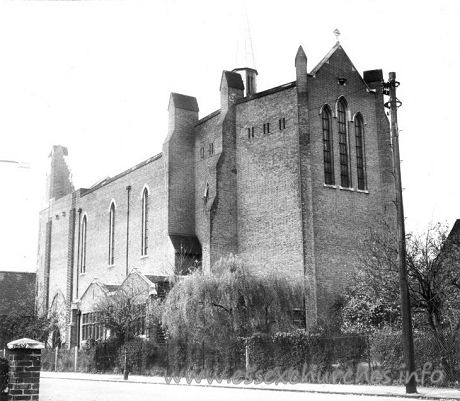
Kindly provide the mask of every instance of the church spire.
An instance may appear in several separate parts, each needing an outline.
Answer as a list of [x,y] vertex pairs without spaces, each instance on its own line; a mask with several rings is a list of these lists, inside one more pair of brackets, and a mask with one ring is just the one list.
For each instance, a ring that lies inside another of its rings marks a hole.
[[243,14],[239,19],[239,26],[236,31],[239,33],[236,44],[235,63],[236,68],[232,71],[239,73],[242,77],[245,89],[244,96],[251,96],[257,92],[256,83],[256,78],[258,74],[255,65],[255,60],[249,21],[247,9],[245,0],[240,0],[241,5],[240,9]]
[[235,58],[235,66],[238,68],[249,68],[256,69],[255,59],[250,26],[247,8],[245,0],[240,0],[240,9],[242,14],[239,19],[239,26],[237,31],[239,34],[237,38]]

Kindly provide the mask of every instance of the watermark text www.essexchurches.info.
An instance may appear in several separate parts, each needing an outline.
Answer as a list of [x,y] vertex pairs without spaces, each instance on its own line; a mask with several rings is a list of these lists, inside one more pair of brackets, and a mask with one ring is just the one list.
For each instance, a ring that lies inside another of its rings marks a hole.
[[179,384],[184,378],[187,384],[194,382],[199,383],[206,380],[210,385],[214,382],[219,384],[223,382],[229,384],[231,383],[237,385],[242,384],[293,384],[304,383],[355,384],[360,383],[376,385],[401,384],[406,384],[413,376],[420,385],[435,385],[444,381],[444,374],[442,370],[434,369],[431,363],[427,362],[420,371],[411,373],[405,370],[399,371],[399,377],[395,379],[391,369],[374,369],[370,370],[357,367],[356,372],[351,369],[344,370],[340,369],[335,369],[329,372],[322,372],[314,370],[309,370],[306,364],[303,367],[302,371],[292,367],[284,370],[278,367],[273,369],[265,370],[261,370],[254,367],[247,370],[237,370],[232,374],[225,370],[221,372],[217,372],[209,369],[194,369],[190,368],[181,370],[173,373],[164,375],[166,383],[169,384],[173,381]]

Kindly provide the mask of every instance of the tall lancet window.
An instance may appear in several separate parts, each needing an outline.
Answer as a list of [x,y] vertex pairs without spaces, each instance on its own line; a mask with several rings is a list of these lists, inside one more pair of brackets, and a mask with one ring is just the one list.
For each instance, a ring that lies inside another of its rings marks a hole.
[[143,256],[147,255],[148,245],[148,192],[147,188],[144,188],[142,195],[142,213],[141,236],[141,255]]
[[337,107],[338,126],[339,136],[339,146],[340,164],[341,186],[344,187],[351,187],[350,176],[348,146],[347,123],[347,105],[345,99],[341,98],[338,102]]
[[109,251],[108,264],[110,265],[114,265],[114,253],[115,247],[114,249],[115,241],[115,205],[112,201],[110,208],[109,217]]
[[322,122],[323,144],[324,168],[324,174],[325,184],[334,185],[335,182],[334,177],[334,168],[333,147],[331,127],[331,112],[329,107],[325,105],[322,110]]
[[86,215],[84,215],[82,220],[80,234],[80,242],[81,246],[80,261],[80,273],[86,273],[86,248],[87,226],[87,219]]
[[364,140],[364,125],[362,116],[359,112],[355,117],[354,123],[355,133],[356,154],[357,172],[358,190],[366,190],[365,167]]

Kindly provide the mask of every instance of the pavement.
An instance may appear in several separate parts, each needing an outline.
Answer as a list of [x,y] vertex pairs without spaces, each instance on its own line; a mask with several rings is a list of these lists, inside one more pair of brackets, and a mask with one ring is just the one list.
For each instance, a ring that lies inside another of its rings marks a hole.
[[399,397],[425,399],[460,400],[460,388],[417,387],[418,394],[405,394],[405,386],[381,385],[328,384],[305,383],[287,384],[281,382],[277,384],[274,383],[270,384],[263,383],[257,384],[253,383],[245,384],[246,383],[235,384],[226,380],[222,380],[221,383],[214,382],[210,385],[207,380],[202,380],[198,383],[194,381],[190,384],[183,378],[177,383],[172,379],[168,385],[164,377],[129,375],[128,381],[123,380],[123,375],[107,374],[97,374],[70,372],[55,372],[41,371],[41,378],[57,379],[111,382],[138,383],[177,386],[212,387],[252,389],[271,391],[281,391],[303,393],[319,393],[345,395],[362,395],[382,397]]

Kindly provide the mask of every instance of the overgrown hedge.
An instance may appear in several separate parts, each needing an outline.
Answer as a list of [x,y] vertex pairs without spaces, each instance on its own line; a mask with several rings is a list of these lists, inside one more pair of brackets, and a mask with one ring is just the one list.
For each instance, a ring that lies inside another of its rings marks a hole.
[[285,370],[292,368],[301,371],[305,368],[323,372],[329,371],[338,366],[355,369],[359,362],[366,360],[367,341],[365,337],[357,335],[352,335],[336,337],[328,337],[323,335],[310,333],[303,330],[298,330],[293,332],[283,333],[278,333],[272,336],[268,336],[261,334],[256,334],[247,339],[250,365],[262,370],[278,368]]
[[[331,382],[331,375],[335,372],[350,372],[349,381],[359,383],[370,383],[369,377],[372,372],[385,371],[388,379],[380,384],[399,383],[401,372],[405,372],[400,332],[391,332],[385,331],[371,336],[351,335],[330,337],[320,333],[310,333],[303,330],[272,335],[255,334],[248,338],[240,338],[224,347],[216,348],[203,342],[198,344],[184,341],[175,341],[169,340],[167,344],[159,344],[148,340],[137,338],[123,345],[114,340],[109,340],[79,351],[77,371],[97,373],[109,372],[122,374],[126,355],[128,371],[134,374],[161,375],[182,375],[189,369],[197,371],[218,372],[223,378],[232,376],[236,371],[246,371],[246,345],[249,358],[249,366],[253,371],[267,372],[274,369],[284,371],[295,369],[300,372],[312,372],[307,381],[320,382]],[[437,370],[443,372],[443,379],[435,385],[452,385],[459,380],[458,340],[447,338],[443,345],[446,349],[442,351],[432,337],[424,333],[414,332],[414,341],[417,367],[420,371],[426,363],[431,364],[428,374]],[[74,350],[60,350],[56,370],[61,371],[74,371]],[[54,350],[44,350],[42,354],[43,370],[54,370]]]
[[167,348],[167,357],[165,369],[168,373],[178,373],[190,369],[194,370],[205,369],[209,371],[220,372],[224,372],[229,376],[237,370],[245,369],[245,339],[239,338],[235,341],[227,344],[223,347],[216,347],[204,342],[200,343],[191,343],[183,340],[179,341],[169,341]]

